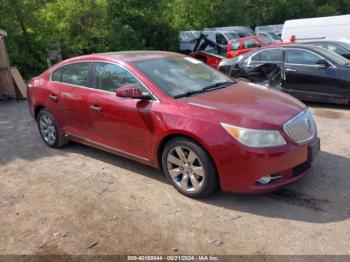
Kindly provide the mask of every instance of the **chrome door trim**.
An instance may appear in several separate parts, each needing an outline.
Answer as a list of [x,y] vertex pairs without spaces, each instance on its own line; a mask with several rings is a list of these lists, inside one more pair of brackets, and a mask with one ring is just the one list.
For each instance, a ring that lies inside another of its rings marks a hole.
[[148,102],[155,102],[159,103],[160,101],[156,95],[145,85],[143,81],[142,81],[132,72],[129,69],[122,65],[118,63],[109,61],[99,60],[85,60],[83,61],[76,61],[65,64],[58,67],[53,70],[50,71],[50,75],[49,82],[52,82],[71,86],[81,88],[109,93],[112,94],[116,94],[113,92],[99,89],[95,89],[95,88],[77,85],[63,82],[57,81],[52,80],[52,75],[54,71],[61,69],[66,66],[78,63],[104,63],[116,65],[127,71],[144,86],[144,88],[148,90],[150,93],[155,99],[156,100],[151,100]]
[[146,162],[150,162],[150,159],[139,156],[125,151],[114,147],[109,146],[105,144],[95,141],[89,139],[72,133],[70,132],[65,132],[65,136],[67,137],[71,136],[74,138],[72,139],[77,138],[77,139],[92,145],[94,145],[100,148],[104,148],[105,150],[114,152],[119,155],[125,155],[134,158],[139,159]]

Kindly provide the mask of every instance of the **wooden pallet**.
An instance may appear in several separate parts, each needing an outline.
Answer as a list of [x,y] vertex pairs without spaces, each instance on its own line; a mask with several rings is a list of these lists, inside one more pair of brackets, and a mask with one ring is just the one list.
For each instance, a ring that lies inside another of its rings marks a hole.
[[27,96],[27,89],[22,77],[17,69],[18,68],[11,68],[9,59],[6,48],[4,39],[7,34],[5,31],[0,29],[0,99],[12,99],[10,98],[25,99]]

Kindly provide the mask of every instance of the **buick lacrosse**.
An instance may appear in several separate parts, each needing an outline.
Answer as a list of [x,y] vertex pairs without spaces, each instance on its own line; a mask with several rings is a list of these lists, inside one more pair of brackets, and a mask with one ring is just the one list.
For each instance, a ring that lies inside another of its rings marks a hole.
[[152,51],[135,51],[99,54],[77,57],[60,62],[37,77],[33,78],[28,85],[29,103],[30,110],[37,123],[42,139],[49,147],[58,148],[64,146],[71,140],[94,147],[161,169],[175,188],[184,195],[197,198],[204,197],[218,189],[225,191],[248,193],[257,193],[270,191],[283,187],[302,177],[311,166],[320,149],[320,143],[312,115],[305,105],[295,98],[281,92],[253,84],[233,80],[195,59],[175,53]]

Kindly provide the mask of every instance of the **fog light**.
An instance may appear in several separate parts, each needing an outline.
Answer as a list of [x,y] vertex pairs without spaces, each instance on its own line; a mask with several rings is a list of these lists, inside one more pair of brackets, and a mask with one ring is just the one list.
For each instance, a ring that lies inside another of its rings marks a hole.
[[270,176],[264,176],[262,177],[258,180],[256,181],[262,184],[268,184],[272,179],[272,177]]

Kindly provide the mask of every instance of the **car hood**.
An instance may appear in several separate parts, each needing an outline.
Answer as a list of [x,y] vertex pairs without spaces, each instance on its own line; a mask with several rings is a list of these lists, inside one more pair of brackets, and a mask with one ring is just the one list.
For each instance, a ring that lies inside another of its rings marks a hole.
[[304,104],[295,98],[279,91],[255,84],[242,82],[239,82],[228,87],[189,97],[184,98],[179,100],[180,108],[186,113],[194,116],[213,121],[222,122],[249,128],[280,128],[286,122],[305,108]]

